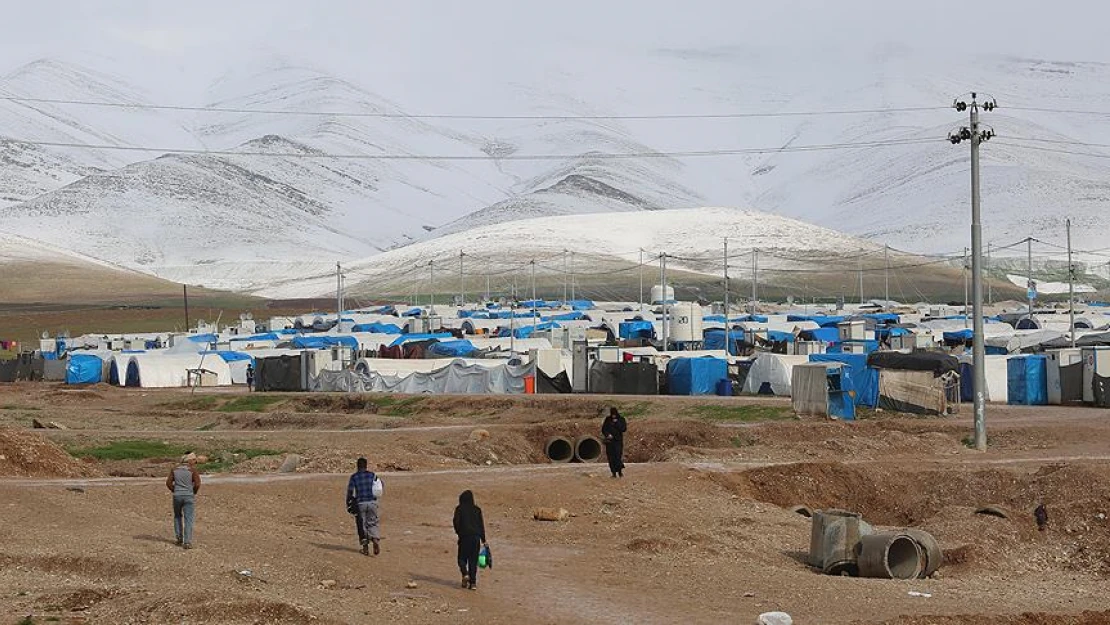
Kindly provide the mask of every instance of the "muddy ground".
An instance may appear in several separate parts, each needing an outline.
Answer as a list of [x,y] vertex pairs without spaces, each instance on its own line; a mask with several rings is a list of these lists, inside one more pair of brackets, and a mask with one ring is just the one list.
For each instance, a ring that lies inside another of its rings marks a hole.
[[[790,419],[787,403],[774,399],[538,397],[375,397],[295,394],[260,398],[237,392],[189,392],[20,384],[0,387],[0,511],[0,625],[33,615],[30,622],[157,623],[753,623],[760,611],[785,610],[799,623],[1056,625],[1110,623],[1110,411],[1076,407],[990,407],[990,448],[985,454],[968,449],[969,417],[911,418],[879,413],[852,424]],[[932,580],[898,581],[823,576],[805,565],[810,520],[789,510],[794,506],[851,508],[879,527],[919,527],[934,533],[944,550],[945,565]],[[173,458],[97,459],[95,450],[128,440],[155,442],[170,450],[194,449],[214,461],[198,500],[197,548],[187,552],[173,545],[169,496],[161,482]],[[630,416],[627,478],[612,480],[603,464],[551,464],[541,450],[551,435],[574,436],[598,430],[598,412],[615,402]],[[450,516],[460,490],[472,488],[485,513],[497,568],[482,573],[477,593],[459,590]],[[382,555],[362,557],[341,496],[347,473],[360,453],[384,474]],[[531,511],[538,506],[563,507],[572,514],[566,522],[534,522]],[[1042,501],[1050,513],[1047,531],[1038,531],[1031,510]],[[302,457],[296,472],[277,472],[290,453]],[[33,420],[66,428],[29,430]],[[1009,518],[976,513],[988,505]]]

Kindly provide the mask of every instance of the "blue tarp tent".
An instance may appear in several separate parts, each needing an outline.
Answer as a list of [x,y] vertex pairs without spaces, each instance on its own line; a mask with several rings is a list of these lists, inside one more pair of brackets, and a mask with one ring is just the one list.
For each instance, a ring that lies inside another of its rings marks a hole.
[[869,313],[863,315],[864,318],[871,319],[884,324],[896,324],[900,322],[900,318],[898,314],[890,313]]
[[244,337],[232,337],[229,341],[277,341],[281,339],[276,332],[271,332],[269,333],[264,333],[252,335]]
[[[705,331],[703,337],[703,345],[706,350],[726,350],[726,335],[724,329],[711,329]],[[743,331],[734,330],[730,330],[728,336],[732,343],[732,352],[737,353],[736,344],[745,342],[745,335]]]
[[299,349],[327,349],[335,346],[344,345],[354,349],[358,349],[358,342],[356,338],[351,336],[319,335],[305,335],[295,337],[292,342],[292,347]]
[[839,362],[844,364],[855,392],[855,404],[872,407],[877,406],[879,393],[879,370],[867,366],[868,354],[837,354],[813,354],[809,355],[810,362]]
[[516,338],[528,338],[536,331],[545,330],[562,327],[556,322],[552,321],[552,322],[541,323],[533,326],[532,325],[514,328],[516,329],[511,334]]
[[813,341],[817,341],[825,343],[835,343],[840,341],[839,329],[822,327],[815,330],[805,330],[800,333],[802,340]]
[[548,316],[541,318],[545,321],[576,321],[585,319],[585,315],[581,312],[575,311],[573,312],[565,313]]
[[478,349],[468,340],[452,340],[435,343],[429,346],[427,352],[435,356],[448,357],[467,357],[473,354]]
[[390,324],[376,322],[367,324],[358,324],[352,327],[352,332],[363,332],[381,334],[404,334],[403,329],[394,324]]
[[1007,391],[1009,404],[1030,405],[1047,405],[1047,378],[1046,371],[1047,357],[1043,355],[1027,355],[1007,358]]
[[619,339],[650,339],[654,338],[654,327],[652,322],[646,321],[627,321],[619,323],[618,327]]
[[223,360],[228,363],[237,361],[252,360],[254,359],[248,354],[243,352],[223,350],[213,351],[202,352],[202,355],[213,355],[218,356]]
[[401,312],[401,316],[408,317],[419,317],[423,312],[421,308],[412,308],[402,313]]
[[969,329],[962,329],[964,330],[948,331],[943,332],[943,338],[944,342],[948,342],[957,343],[969,341],[973,338],[973,330]]
[[190,341],[198,343],[214,343],[218,341],[218,338],[216,334],[209,333],[203,334],[191,335],[187,337]]
[[597,307],[594,302],[590,300],[571,300],[567,302],[570,307],[575,311],[586,310],[591,310]]
[[71,354],[67,363],[65,377],[65,383],[70,384],[93,384],[101,382],[103,362],[100,357],[90,354]]
[[455,338],[454,336],[448,333],[432,333],[430,334],[411,334],[403,335],[393,341],[390,345],[391,347],[401,345],[407,342],[434,340],[438,341],[445,340],[450,340]]
[[713,395],[717,393],[718,385],[721,381],[727,379],[727,361],[718,358],[708,357],[701,358],[677,358],[670,361],[667,367],[668,393],[672,395]]
[[774,342],[794,342],[795,338],[794,334],[790,332],[771,330],[767,330],[767,339]]

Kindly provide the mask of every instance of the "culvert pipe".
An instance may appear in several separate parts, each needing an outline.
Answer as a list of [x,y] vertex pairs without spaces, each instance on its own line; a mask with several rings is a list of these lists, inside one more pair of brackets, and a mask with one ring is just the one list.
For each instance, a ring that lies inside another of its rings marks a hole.
[[[808,561],[811,566],[828,572],[826,564],[845,560],[844,554],[850,547],[853,551],[858,538],[861,515],[853,512],[835,509],[815,510],[811,516],[811,538]],[[846,558],[853,561],[855,558]]]
[[920,578],[926,578],[932,575],[941,566],[943,559],[943,552],[938,542],[930,533],[917,529],[905,529],[900,532],[905,534],[914,540],[918,545],[922,552],[924,559],[923,567],[922,571],[919,575]]
[[901,532],[884,532],[861,537],[858,562],[859,574],[864,577],[895,579],[913,579],[919,577],[924,569],[924,554],[916,541],[910,536]]
[[597,437],[590,435],[584,435],[577,438],[574,445],[574,455],[576,460],[580,462],[594,462],[600,459],[602,452],[602,443]]
[[552,437],[545,444],[544,449],[546,457],[553,462],[560,463],[567,463],[574,459],[575,453],[575,448],[572,442],[568,439],[564,437]]

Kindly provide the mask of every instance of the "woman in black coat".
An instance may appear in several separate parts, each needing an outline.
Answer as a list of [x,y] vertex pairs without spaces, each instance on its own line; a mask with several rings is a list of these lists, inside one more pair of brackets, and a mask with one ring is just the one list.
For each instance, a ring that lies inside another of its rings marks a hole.
[[623,436],[627,429],[627,423],[616,407],[611,407],[608,417],[604,421],[601,432],[604,440],[609,467],[614,478],[623,476]]
[[459,503],[454,512],[453,526],[458,537],[458,563],[462,579],[462,586],[471,590],[476,590],[478,560],[481,549],[486,543],[484,523],[481,508],[475,505],[472,491],[466,490],[459,495]]

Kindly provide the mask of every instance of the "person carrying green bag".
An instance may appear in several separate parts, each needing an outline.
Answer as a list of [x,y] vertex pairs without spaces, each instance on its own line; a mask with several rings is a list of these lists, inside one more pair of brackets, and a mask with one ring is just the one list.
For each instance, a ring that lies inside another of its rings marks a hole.
[[477,573],[481,551],[485,550],[487,557],[487,564],[492,563],[489,554],[481,508],[475,505],[473,493],[469,490],[461,492],[459,499],[459,503],[454,512],[453,525],[458,538],[458,564],[462,579],[462,587],[476,591]]

